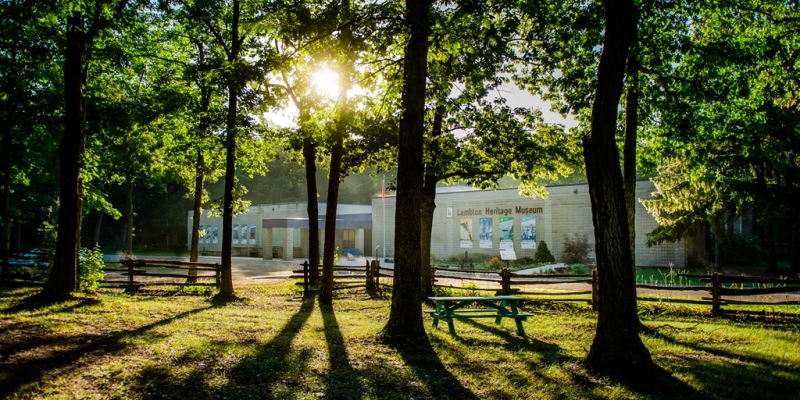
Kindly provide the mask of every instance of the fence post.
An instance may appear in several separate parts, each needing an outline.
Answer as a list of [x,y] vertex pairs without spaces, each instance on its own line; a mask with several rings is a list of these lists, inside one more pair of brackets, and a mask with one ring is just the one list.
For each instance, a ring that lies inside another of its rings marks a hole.
[[436,271],[437,269],[434,264],[431,264],[431,268],[430,266],[431,272],[430,276],[431,278],[431,288],[433,288],[435,286],[436,282]]
[[712,274],[712,288],[711,292],[712,296],[712,315],[716,316],[720,314],[720,297],[719,293],[720,285],[720,275],[717,271]]
[[126,291],[129,293],[133,293],[134,291],[134,285],[133,264],[133,260],[131,259],[127,259],[122,261],[127,267],[128,273],[128,286]]
[[598,270],[594,269],[592,272],[591,284],[592,290],[592,311],[599,311],[599,303],[600,299],[599,286],[599,281]]
[[501,279],[501,294],[504,295],[509,295],[511,294],[510,283],[510,272],[508,268],[503,268],[500,273]]
[[380,260],[374,260],[373,273],[373,274],[374,283],[376,290],[380,291],[380,285],[379,281],[380,277]]
[[310,265],[308,261],[307,260],[302,264],[303,268],[303,282],[304,294],[305,294],[309,293],[310,277]]
[[366,288],[367,292],[374,292],[375,288],[374,286],[373,275],[373,271],[371,262],[368,260],[366,260],[366,264],[365,268],[366,272]]

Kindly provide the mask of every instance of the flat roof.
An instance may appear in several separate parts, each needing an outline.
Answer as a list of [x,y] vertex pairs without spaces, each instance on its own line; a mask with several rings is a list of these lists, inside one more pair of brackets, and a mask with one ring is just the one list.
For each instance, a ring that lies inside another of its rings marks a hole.
[[[336,221],[336,229],[372,229],[372,217],[371,213],[363,213],[361,214],[354,214],[338,215]],[[262,228],[296,228],[305,229],[309,228],[309,218],[297,217],[299,218],[270,218],[262,220]],[[325,222],[324,216],[318,219],[317,224],[319,228],[324,229]]]

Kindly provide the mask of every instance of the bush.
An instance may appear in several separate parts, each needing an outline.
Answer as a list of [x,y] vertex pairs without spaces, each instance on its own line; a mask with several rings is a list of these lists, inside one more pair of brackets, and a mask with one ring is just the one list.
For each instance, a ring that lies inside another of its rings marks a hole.
[[534,259],[530,257],[521,257],[516,260],[512,261],[512,264],[516,267],[523,267],[529,265],[534,264]]
[[100,282],[104,279],[105,275],[104,270],[105,265],[103,259],[103,254],[98,245],[94,249],[90,248],[85,248],[81,249],[81,256],[78,265],[78,275],[79,289],[88,292],[92,293],[96,292],[99,287]]
[[725,241],[722,246],[722,259],[724,263],[733,265],[752,264],[757,264],[764,258],[764,252],[761,241],[754,235],[743,233],[735,233],[730,239]]
[[585,264],[583,264],[577,263],[579,264],[574,264],[570,266],[570,273],[578,275],[585,275],[589,273],[589,271]]
[[561,258],[561,261],[567,264],[587,264],[592,261],[588,256],[592,249],[590,244],[588,242],[588,237],[582,234],[574,233],[571,238],[565,234],[564,237],[564,246]]
[[541,240],[537,245],[536,251],[534,255],[534,259],[536,263],[553,263],[555,260],[555,258],[549,250],[545,241]]
[[501,260],[497,257],[492,257],[487,263],[488,269],[493,270],[500,270],[504,268],[504,264],[502,260]]

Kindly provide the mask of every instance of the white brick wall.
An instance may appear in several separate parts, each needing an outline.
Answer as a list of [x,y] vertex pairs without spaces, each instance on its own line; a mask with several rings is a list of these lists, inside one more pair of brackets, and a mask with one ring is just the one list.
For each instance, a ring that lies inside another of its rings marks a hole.
[[[564,235],[585,234],[590,243],[594,243],[591,207],[587,185],[562,185],[548,187],[549,199],[533,199],[520,196],[516,189],[489,190],[473,190],[437,194],[432,233],[431,251],[440,259],[466,252],[499,255],[499,215],[487,215],[486,208],[512,209],[508,216],[514,217],[514,249],[518,258],[533,257],[535,250],[521,249],[520,230],[521,216],[528,215],[536,217],[536,233],[537,243],[544,240],[558,261],[562,252]],[[638,266],[665,266],[672,263],[679,268],[685,267],[686,255],[684,243],[666,244],[649,248],[644,245],[646,233],[656,227],[657,223],[638,201],[636,207],[636,258]],[[385,201],[386,215],[386,256],[392,258],[394,245],[394,219],[395,196],[387,196]],[[373,245],[383,245],[383,204],[379,196],[373,199]],[[493,218],[493,241],[491,249],[481,249],[478,236],[480,227],[479,219],[489,217]],[[459,224],[462,218],[472,218],[474,243],[471,249],[460,248]],[[655,189],[650,181],[638,181],[637,186],[637,198],[649,198]],[[536,209],[541,208],[542,212],[524,214],[516,213],[517,206]],[[477,210],[474,215],[458,215],[465,210]],[[447,216],[447,208],[452,206],[452,218]],[[378,257],[384,253],[379,249]],[[589,255],[594,259],[594,251]]]

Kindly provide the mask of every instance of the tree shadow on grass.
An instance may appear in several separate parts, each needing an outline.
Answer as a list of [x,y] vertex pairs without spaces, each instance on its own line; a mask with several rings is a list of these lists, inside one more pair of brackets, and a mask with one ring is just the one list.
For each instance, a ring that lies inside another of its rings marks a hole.
[[[98,304],[102,302],[102,300],[93,298],[75,298],[68,300],[58,302],[44,301],[37,297],[32,297],[21,300],[20,302],[0,311],[3,314],[17,314],[23,312],[32,312],[48,308],[52,308],[51,313],[66,313],[71,312],[82,307],[90,306]],[[76,302],[73,304],[66,305],[70,302]]]
[[[14,354],[35,348],[54,347],[49,353],[45,350],[46,357],[33,358],[14,363],[10,371],[0,370],[0,393],[12,393],[26,384],[39,380],[48,372],[66,367],[81,359],[100,356],[114,353],[124,350],[128,346],[125,339],[142,335],[154,329],[190,315],[209,309],[205,307],[183,312],[174,316],[145,325],[135,329],[123,330],[103,335],[92,335],[88,334],[65,337],[61,335],[53,334],[39,326],[38,334],[27,334],[14,341],[8,342],[3,341],[0,350],[4,361]],[[65,347],[69,350],[56,350]]]
[[[547,358],[557,359],[562,350],[560,346],[541,341],[528,335],[522,336],[512,333],[505,329],[501,328],[497,325],[482,324],[476,321],[464,319],[463,322],[486,332],[502,338],[506,343],[506,347],[512,350],[523,349],[541,354]],[[467,343],[476,341],[464,339],[457,337],[460,341]],[[482,342],[475,344],[484,344]]]
[[[705,383],[707,390],[713,390],[715,398],[736,398],[785,399],[788,393],[797,393],[797,387],[800,387],[800,370],[796,366],[782,365],[771,360],[747,354],[730,351],[694,343],[686,343],[659,331],[652,331],[647,334],[665,341],[674,345],[684,347],[694,351],[689,353],[670,355],[673,360],[677,359],[681,362],[672,362],[672,368],[678,370],[685,375],[693,375]],[[730,345],[732,350],[736,349],[735,345]],[[714,357],[709,357],[705,353]]]
[[398,344],[393,346],[400,354],[406,365],[413,369],[414,373],[422,383],[424,383],[430,393],[432,398],[439,399],[478,399],[478,397],[468,389],[461,384],[458,380],[443,364],[433,348],[427,336],[425,338],[414,343],[410,343]]
[[329,357],[330,367],[330,372],[323,379],[327,387],[326,392],[326,398],[335,399],[359,399],[364,397],[364,389],[358,377],[359,373],[351,365],[346,347],[332,306],[327,304],[320,304],[320,308],[322,316]]
[[[131,389],[145,399],[182,398],[227,398],[234,399],[257,398],[285,398],[292,397],[293,388],[304,385],[302,373],[311,355],[307,349],[293,355],[291,343],[303,327],[313,311],[314,305],[314,297],[304,297],[300,308],[270,341],[258,347],[255,354],[242,359],[226,373],[227,383],[222,386],[213,386],[207,379],[209,375],[219,375],[218,369],[227,369],[220,357],[200,360],[185,357],[172,365],[156,365],[145,367],[138,372]],[[221,349],[236,343],[234,338],[223,343],[210,344]],[[177,376],[176,371],[185,366],[194,367],[188,374]]]

